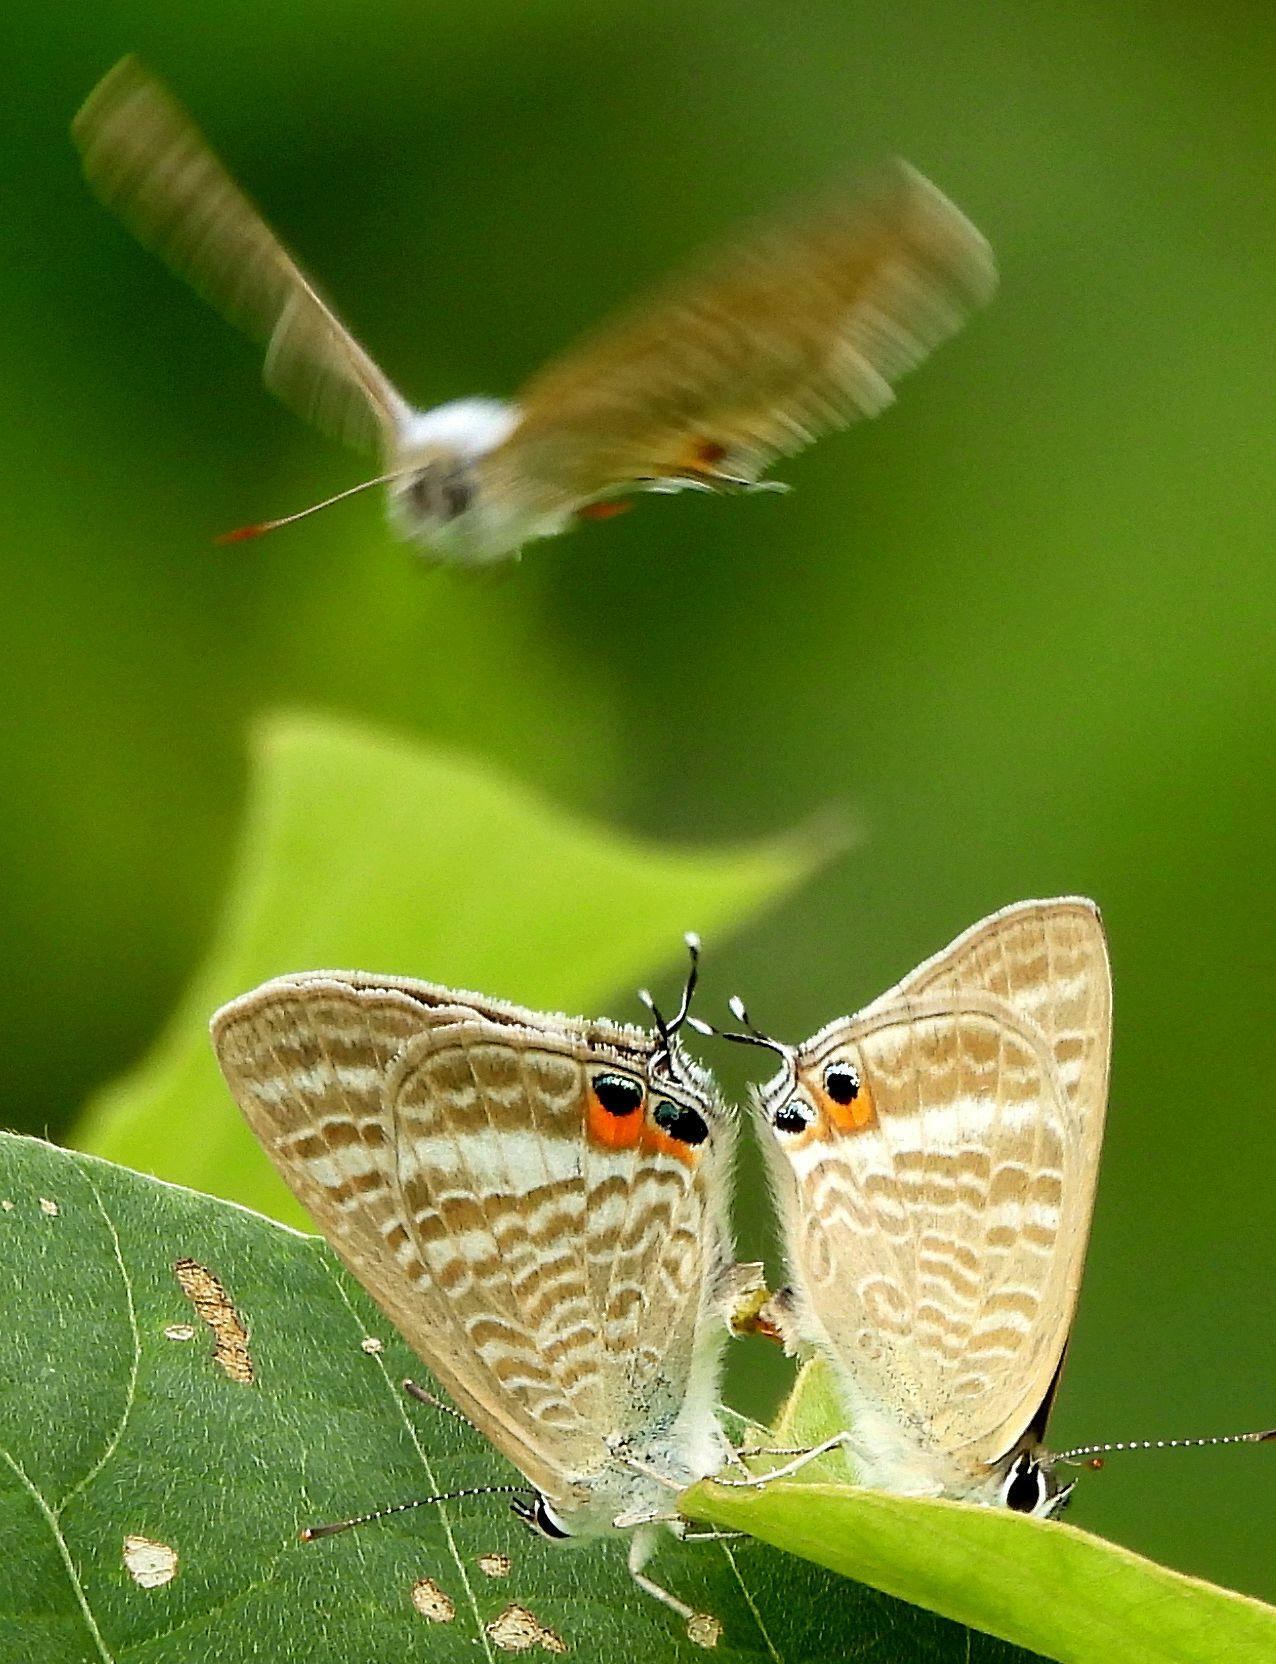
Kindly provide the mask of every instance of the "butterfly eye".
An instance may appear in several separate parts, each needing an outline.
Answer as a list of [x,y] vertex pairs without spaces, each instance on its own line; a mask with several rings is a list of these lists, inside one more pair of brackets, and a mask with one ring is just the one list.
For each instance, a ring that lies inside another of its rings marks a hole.
[[842,1106],[851,1104],[859,1095],[861,1083],[859,1073],[852,1065],[841,1063],[834,1063],[826,1069],[824,1077],[824,1088],[829,1098],[835,1103]]
[[668,1100],[661,1100],[656,1104],[653,1114],[654,1123],[671,1138],[678,1142],[693,1146],[703,1143],[708,1137],[709,1129],[703,1117],[693,1108],[676,1104]]
[[628,1116],[641,1107],[643,1099],[643,1090],[639,1083],[626,1076],[604,1073],[594,1077],[591,1083],[597,1101],[608,1114],[618,1117]]
[[801,1099],[793,1098],[784,1104],[774,1115],[772,1125],[779,1132],[792,1135],[800,1134],[806,1130],[814,1118],[811,1111]]
[[1045,1473],[1040,1464],[1026,1454],[1022,1454],[1014,1462],[1002,1486],[1001,1500],[1008,1509],[1026,1514],[1038,1513],[1049,1499],[1049,1490]]

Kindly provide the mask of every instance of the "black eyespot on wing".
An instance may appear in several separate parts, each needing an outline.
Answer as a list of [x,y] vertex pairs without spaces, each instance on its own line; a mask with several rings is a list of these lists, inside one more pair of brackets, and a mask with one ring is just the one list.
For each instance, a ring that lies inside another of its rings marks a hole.
[[1046,1497],[1046,1485],[1041,1468],[1033,1459],[1025,1454],[1016,1459],[1003,1492],[1005,1505],[1012,1510],[1031,1515]]
[[629,1116],[642,1105],[644,1093],[641,1085],[631,1078],[617,1074],[603,1073],[594,1077],[591,1083],[594,1094],[602,1108],[610,1114],[619,1117]]
[[860,1089],[860,1077],[858,1072],[851,1064],[835,1063],[826,1068],[824,1079],[824,1087],[830,1099],[838,1105],[848,1105],[858,1097]]
[[709,1128],[703,1117],[693,1108],[676,1104],[668,1100],[660,1100],[652,1113],[655,1124],[674,1140],[692,1146],[702,1144],[709,1137]]
[[805,1106],[797,1099],[792,1099],[775,1114],[772,1124],[777,1130],[785,1133],[796,1134],[805,1131],[810,1123],[810,1116]]

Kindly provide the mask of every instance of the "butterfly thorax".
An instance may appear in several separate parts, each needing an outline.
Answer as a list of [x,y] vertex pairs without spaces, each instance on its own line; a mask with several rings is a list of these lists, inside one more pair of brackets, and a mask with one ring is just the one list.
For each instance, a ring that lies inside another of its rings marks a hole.
[[645,1431],[641,1438],[620,1435],[609,1440],[610,1460],[595,1474],[579,1478],[566,1495],[542,1497],[553,1522],[566,1537],[583,1539],[627,1531],[653,1520],[665,1519],[676,1513],[677,1495],[700,1479],[719,1472],[728,1460],[729,1445],[715,1418],[689,1406],[666,1431]]
[[517,428],[521,416],[516,406],[484,398],[453,401],[426,412],[412,412],[400,425],[392,466],[403,473],[390,487],[390,520],[399,533],[426,546],[433,556],[476,565],[515,555],[526,542],[562,531],[571,513],[561,504],[542,514],[514,488],[508,470],[494,469],[485,464]]

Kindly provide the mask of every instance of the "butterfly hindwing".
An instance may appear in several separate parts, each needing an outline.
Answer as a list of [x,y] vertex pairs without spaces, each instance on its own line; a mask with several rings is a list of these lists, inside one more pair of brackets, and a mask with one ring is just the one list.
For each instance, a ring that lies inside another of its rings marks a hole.
[[656,1068],[657,1042],[645,1031],[542,1015],[433,985],[347,973],[311,973],[277,980],[225,1007],[213,1020],[214,1045],[235,1097],[273,1161],[338,1253],[465,1412],[543,1494],[565,1509],[580,1497],[579,1485],[611,1464],[616,1440],[640,1448],[672,1423],[695,1392],[709,1417],[722,1331],[716,1296],[731,1257],[725,1213],[734,1122],[690,1065]]
[[1104,1112],[1110,1028],[1110,985],[1101,925],[1091,904],[1070,900],[1013,907],[978,926],[856,1016],[830,1025],[797,1051],[794,1100],[805,1127],[772,1143],[794,1287],[791,1299],[795,1338],[826,1349],[863,1421],[882,1417],[936,1457],[972,1473],[1001,1457],[1027,1429],[1054,1379],[1071,1324],[1085,1255]]

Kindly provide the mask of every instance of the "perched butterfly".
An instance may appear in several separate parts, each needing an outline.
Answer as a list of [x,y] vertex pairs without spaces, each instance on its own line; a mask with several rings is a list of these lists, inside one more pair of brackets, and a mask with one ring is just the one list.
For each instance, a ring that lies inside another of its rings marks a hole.
[[[96,87],[72,125],[89,181],[131,228],[237,324],[268,342],[264,377],[272,388],[332,435],[380,455],[382,472],[352,490],[386,484],[393,526],[441,560],[478,563],[515,555],[528,541],[560,533],[579,516],[607,517],[638,491],[781,489],[758,478],[775,458],[799,450],[818,433],[886,408],[894,381],[958,328],[995,287],[994,261],[982,236],[936,188],[901,162],[859,192],[841,194],[799,218],[756,230],[706,268],[540,371],[511,404],[473,397],[419,412],[404,399],[311,285],[165,89],[136,60],[124,59]],[[230,535],[250,536],[301,517],[292,514]]]
[[727,1212],[735,1120],[677,1043],[695,982],[695,942],[681,1010],[654,1032],[537,1013],[423,982],[345,972],[310,972],[273,980],[217,1011],[210,1024],[216,1053],[233,1095],[276,1167],[334,1249],[478,1430],[523,1473],[533,1494],[515,1511],[548,1538],[591,1537],[631,1531],[630,1570],[639,1584],[690,1621],[696,1614],[641,1573],[680,1489],[721,1468],[730,1451],[715,1414],[726,1317],[748,1268],[734,1269]]
[[[1051,1455],[1043,1443],[1082,1278],[1105,1117],[1110,1051],[1112,980],[1098,908],[1080,897],[1015,904],[983,920],[855,1016],[834,1021],[800,1047],[785,1047],[753,1030],[738,1000],[732,1009],[750,1032],[730,1036],[778,1050],[784,1066],[756,1097],[785,1239],[790,1284],[761,1313],[791,1349],[819,1353],[831,1364],[851,1426],[818,1450],[844,1445],[861,1484],[899,1493],[956,1498],[1046,1516],[1059,1510],[1073,1487],[1059,1483],[1053,1464],[1131,1445],[1089,1446]],[[1272,1433],[1159,1442],[1168,1445],[1262,1441]],[[796,1469],[817,1452],[808,1452],[762,1480]]]

